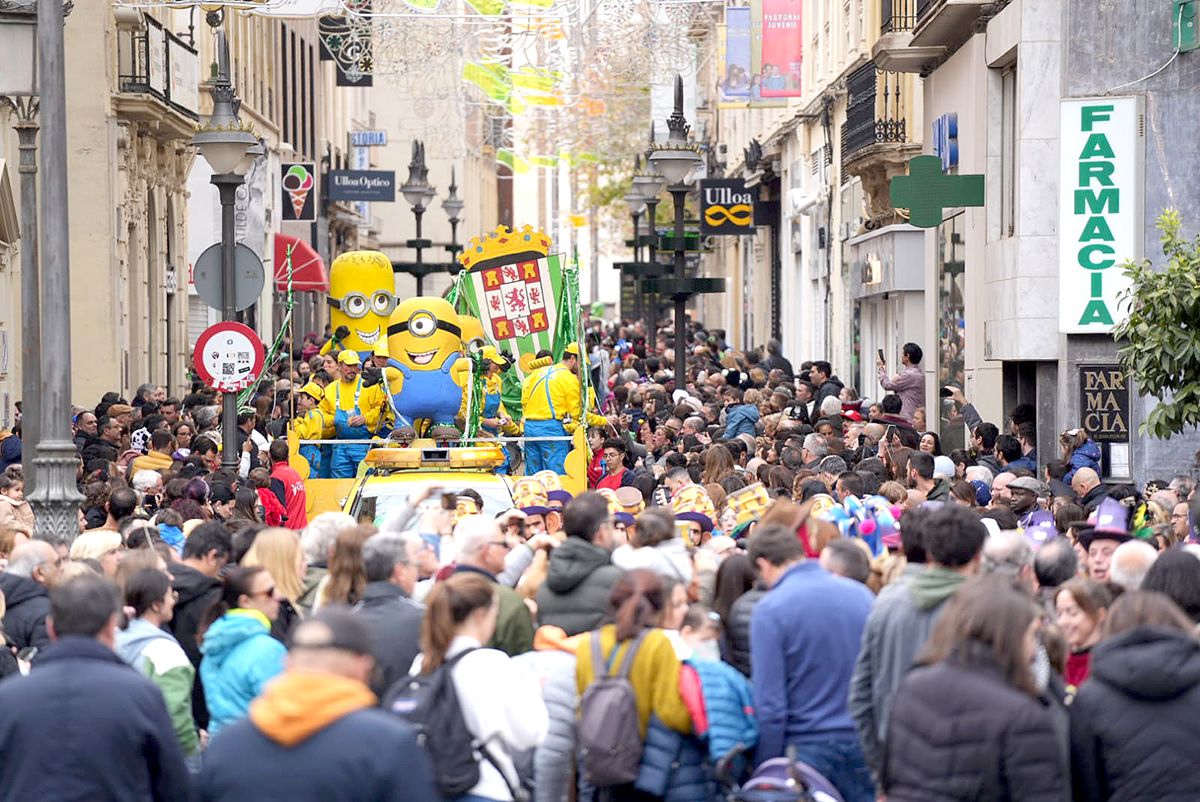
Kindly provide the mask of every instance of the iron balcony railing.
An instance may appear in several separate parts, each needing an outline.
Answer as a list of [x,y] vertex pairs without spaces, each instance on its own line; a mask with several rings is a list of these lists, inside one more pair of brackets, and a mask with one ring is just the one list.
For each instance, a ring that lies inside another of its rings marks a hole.
[[194,120],[198,120],[199,92],[199,63],[197,51],[183,40],[164,28],[162,24],[149,15],[143,15],[144,28],[140,30],[121,30],[118,35],[118,86],[121,93],[144,93],[154,97]]
[[843,166],[842,174],[846,176],[845,163],[862,150],[879,143],[903,143],[908,141],[902,94],[902,77],[899,73],[879,71],[873,63],[868,63],[851,74],[847,79],[848,99],[846,122],[842,129],[841,149]]
[[918,0],[881,0],[882,33],[899,33],[911,31],[915,25],[917,14],[917,6]]
[[929,13],[931,9],[943,3],[945,0],[916,0],[916,16],[917,20],[921,20]]

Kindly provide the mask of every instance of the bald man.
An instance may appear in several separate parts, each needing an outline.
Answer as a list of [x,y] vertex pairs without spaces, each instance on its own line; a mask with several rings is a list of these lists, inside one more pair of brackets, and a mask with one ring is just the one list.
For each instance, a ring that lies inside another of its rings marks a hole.
[[1102,484],[1098,475],[1094,469],[1085,467],[1077,470],[1072,478],[1071,486],[1076,495],[1086,512],[1090,513],[1096,509],[1102,499],[1108,496],[1108,487]]

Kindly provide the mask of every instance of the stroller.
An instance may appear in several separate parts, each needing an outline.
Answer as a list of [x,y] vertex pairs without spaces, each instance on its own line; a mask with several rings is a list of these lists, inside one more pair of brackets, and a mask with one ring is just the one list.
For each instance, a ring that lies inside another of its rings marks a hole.
[[796,759],[794,748],[789,746],[787,756],[768,760],[759,767],[750,778],[740,785],[736,781],[737,767],[747,749],[740,743],[719,759],[713,774],[725,789],[727,802],[844,802],[842,798],[832,783],[810,766]]

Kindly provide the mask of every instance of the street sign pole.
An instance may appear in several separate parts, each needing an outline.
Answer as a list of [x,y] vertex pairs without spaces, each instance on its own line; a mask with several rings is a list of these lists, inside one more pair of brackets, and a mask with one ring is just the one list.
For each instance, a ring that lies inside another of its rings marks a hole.
[[[241,176],[230,173],[211,177],[211,183],[218,188],[222,215],[221,238],[222,249],[221,272],[222,277],[221,298],[222,322],[232,322],[236,319],[235,282],[235,202],[237,189],[245,181]],[[225,392],[222,398],[222,467],[237,470],[239,456],[237,446],[237,393]]]

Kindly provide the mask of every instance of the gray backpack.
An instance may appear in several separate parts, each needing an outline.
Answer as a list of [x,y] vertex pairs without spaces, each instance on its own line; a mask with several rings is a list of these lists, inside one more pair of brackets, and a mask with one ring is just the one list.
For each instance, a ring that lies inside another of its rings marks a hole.
[[590,643],[594,674],[593,681],[585,690],[581,698],[578,732],[582,765],[587,781],[596,788],[634,783],[638,775],[643,751],[635,693],[629,677],[635,656],[648,630],[644,630],[628,647],[615,673],[611,664],[621,644],[616,643],[609,661],[604,662],[599,631],[591,633]]

